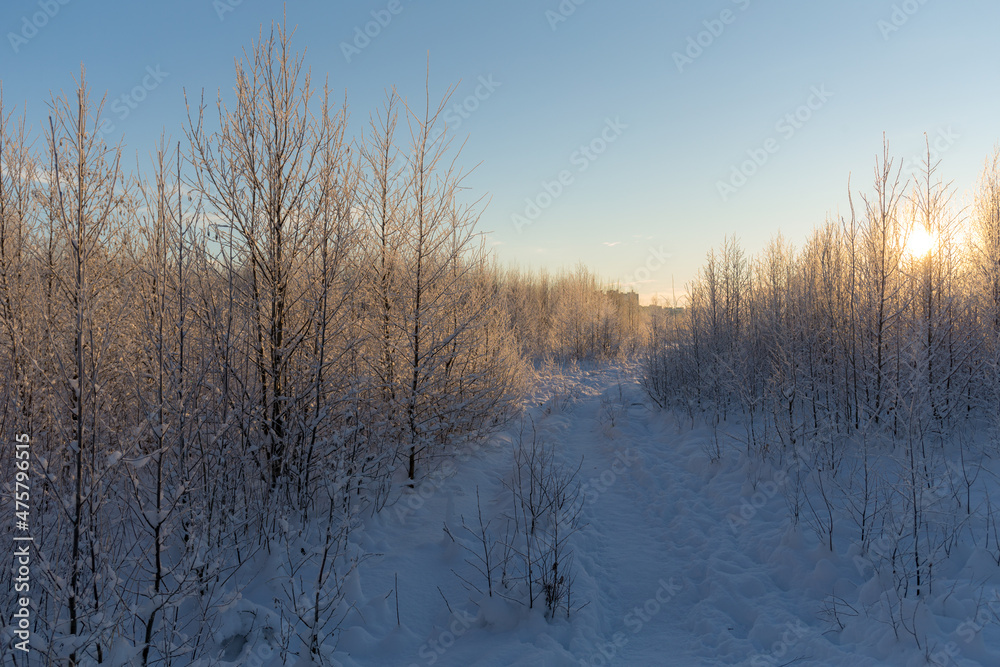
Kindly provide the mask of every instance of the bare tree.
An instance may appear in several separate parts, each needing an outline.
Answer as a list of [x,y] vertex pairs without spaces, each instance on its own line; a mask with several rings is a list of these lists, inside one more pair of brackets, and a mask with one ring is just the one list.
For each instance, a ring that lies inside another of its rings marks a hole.
[[[299,455],[291,447],[301,440],[301,434],[289,431],[303,409],[302,401],[308,394],[299,388],[295,372],[298,361],[307,352],[313,303],[306,302],[309,269],[325,251],[328,262],[333,226],[323,227],[323,218],[335,210],[337,165],[323,162],[340,158],[345,111],[335,111],[325,90],[317,114],[309,107],[314,95],[310,74],[303,69],[303,60],[291,52],[290,35],[283,25],[260,38],[237,66],[235,108],[231,110],[219,100],[219,131],[210,135],[204,125],[204,104],[188,124],[195,170],[194,187],[204,195],[211,215],[220,217],[220,225],[231,231],[231,253],[223,260],[234,264],[231,274],[240,301],[250,319],[244,346],[255,376],[241,379],[256,404],[245,418],[260,425],[260,432],[249,436],[259,439],[264,455],[264,474],[273,488],[284,478],[290,459]],[[350,203],[340,200],[340,214],[347,217]]]
[[[65,601],[69,664],[77,664],[86,654],[101,661],[108,630],[115,625],[114,603],[105,573],[113,570],[112,509],[103,505],[115,474],[108,462],[108,454],[118,450],[114,415],[123,377],[114,360],[124,357],[121,338],[116,333],[130,302],[129,279],[121,274],[122,263],[116,253],[129,205],[120,165],[120,151],[106,147],[97,131],[102,106],[92,104],[83,73],[74,99],[64,97],[53,100],[47,140],[51,161],[46,176],[51,191],[42,204],[49,232],[48,251],[43,261],[49,286],[43,358],[36,361],[56,388],[53,399],[48,452],[59,452],[68,441],[71,454],[65,464],[52,457],[45,472],[59,480],[50,491],[62,504],[67,526],[69,572],[66,585],[54,584],[54,596]],[[58,488],[63,479],[73,486],[69,489]]]

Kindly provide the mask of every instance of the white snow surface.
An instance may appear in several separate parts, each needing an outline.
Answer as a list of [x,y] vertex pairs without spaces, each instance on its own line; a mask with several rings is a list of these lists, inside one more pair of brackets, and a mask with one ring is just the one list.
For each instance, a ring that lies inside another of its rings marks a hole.
[[[779,486],[764,484],[775,472],[748,461],[737,438],[722,435],[722,461],[711,463],[708,452],[713,432],[650,406],[637,379],[638,369],[621,364],[610,367],[557,369],[541,374],[526,407],[525,418],[480,447],[473,446],[442,473],[432,474],[375,517],[365,517],[351,535],[351,548],[364,559],[347,583],[345,599],[350,605],[328,645],[327,663],[349,666],[498,665],[959,665],[1000,664],[1000,601],[989,604],[999,583],[997,563],[984,551],[972,549],[959,553],[914,621],[917,634],[895,633],[890,623],[878,619],[879,588],[873,571],[858,566],[857,549],[844,537],[830,553],[804,522],[793,526]],[[584,490],[583,528],[570,539],[575,558],[574,613],[549,621],[541,611],[471,590],[459,577],[481,584],[467,553],[446,532],[474,547],[461,522],[474,523],[478,487],[485,519],[499,517],[510,498],[500,479],[511,469],[512,443],[533,422],[541,437],[556,445],[559,458],[579,471]],[[274,643],[275,601],[283,574],[271,562],[264,564],[215,634],[227,665],[315,664],[280,655]],[[842,628],[822,612],[832,594],[865,614],[841,616]],[[747,480],[756,465],[757,486]]]

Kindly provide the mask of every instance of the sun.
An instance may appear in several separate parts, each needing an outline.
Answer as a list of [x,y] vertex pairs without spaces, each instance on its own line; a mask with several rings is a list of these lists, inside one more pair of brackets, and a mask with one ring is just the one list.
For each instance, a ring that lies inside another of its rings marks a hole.
[[935,236],[927,231],[923,226],[915,225],[911,230],[906,241],[904,250],[907,255],[912,258],[917,259],[925,257],[931,253],[937,242]]

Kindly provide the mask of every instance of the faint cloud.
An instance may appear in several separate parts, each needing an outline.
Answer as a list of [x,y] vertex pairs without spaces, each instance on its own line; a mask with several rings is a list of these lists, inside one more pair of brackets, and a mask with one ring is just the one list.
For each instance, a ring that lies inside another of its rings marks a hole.
[[625,280],[621,281],[622,285],[632,287],[651,283],[656,281],[654,275],[668,265],[668,261],[673,257],[672,253],[666,251],[662,244],[657,248],[651,248],[643,264],[637,267]]

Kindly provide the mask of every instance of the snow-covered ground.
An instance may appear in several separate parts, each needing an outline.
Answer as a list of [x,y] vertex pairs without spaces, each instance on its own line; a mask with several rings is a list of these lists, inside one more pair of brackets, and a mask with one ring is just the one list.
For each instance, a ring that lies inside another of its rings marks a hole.
[[[713,437],[709,430],[680,423],[674,415],[650,409],[632,368],[620,367],[555,371],[539,379],[525,419],[480,448],[473,447],[374,518],[366,518],[352,533],[352,547],[363,560],[344,591],[352,608],[342,620],[334,659],[343,665],[751,665],[1000,664],[998,568],[985,551],[971,549],[953,556],[929,600],[898,634],[879,614],[879,580],[845,538],[830,553],[805,524],[791,525],[783,495],[781,470],[756,470],[757,485],[748,482],[748,462],[735,439],[722,438],[723,459],[713,464],[707,452]],[[574,613],[549,621],[541,612],[498,597],[486,598],[462,581],[477,583],[477,575],[459,541],[475,548],[474,537],[461,526],[476,519],[477,489],[485,519],[499,517],[510,498],[501,480],[511,470],[512,444],[531,421],[569,467],[581,466],[584,527],[570,539],[575,556]],[[226,655],[233,664],[281,665],[268,625],[279,575],[265,567],[229,615],[230,626],[216,632],[216,637],[237,636]],[[830,614],[832,596],[841,599],[840,627]],[[915,637],[904,628],[915,621]]]

